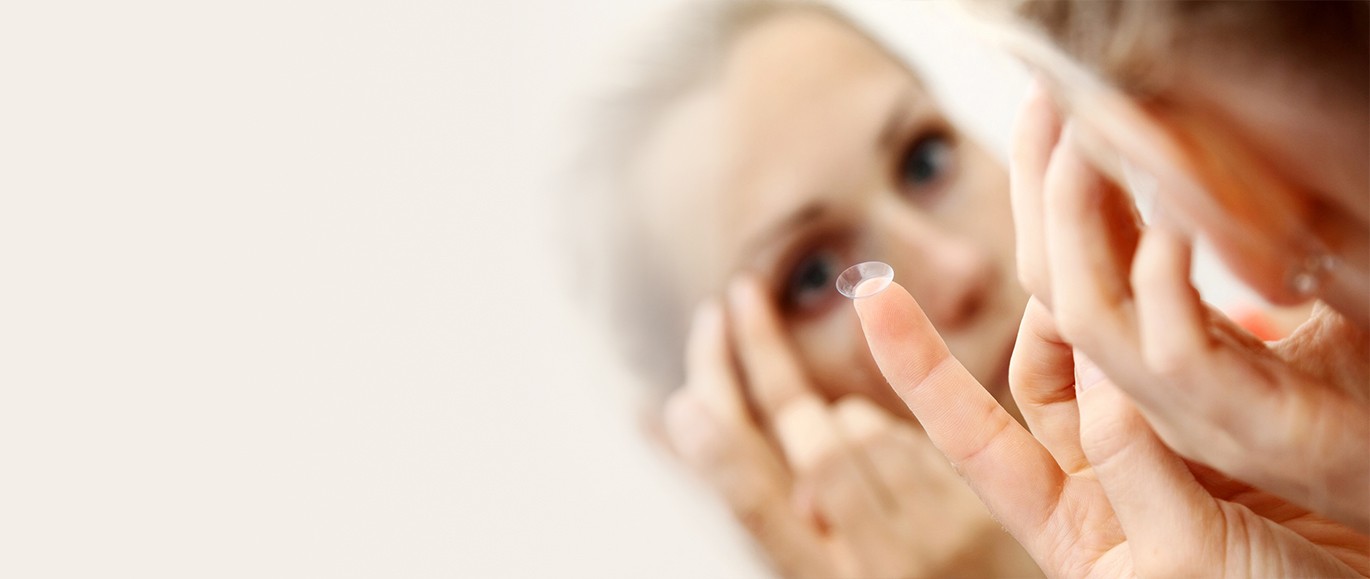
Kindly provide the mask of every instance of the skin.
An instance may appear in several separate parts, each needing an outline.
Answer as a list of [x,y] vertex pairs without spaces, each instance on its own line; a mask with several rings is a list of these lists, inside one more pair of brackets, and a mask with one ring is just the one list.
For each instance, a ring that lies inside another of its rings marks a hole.
[[928,434],[1005,526],[1051,577],[1358,577],[1370,574],[1370,542],[1353,530],[1201,466],[1187,463],[1162,442],[1127,396],[1064,338],[1050,313],[1039,301],[1031,302],[1024,318],[1010,380],[1031,432],[1023,428],[996,403],[949,353],[911,296],[896,283],[882,293],[855,301],[875,356],[892,385],[924,425]]
[[[1355,307],[1348,313],[1323,305],[1289,337],[1267,345],[1204,305],[1188,280],[1191,251],[1188,238],[1164,223],[1146,229],[1124,208],[1131,204],[1123,190],[1092,165],[1079,143],[1071,138],[1071,122],[1061,135],[1061,118],[1042,94],[1025,106],[1015,153],[1015,201],[1024,283],[1050,307],[1064,334],[1077,349],[1097,361],[1117,385],[1129,393],[1166,442],[1177,451],[1367,533],[1370,529],[1370,457],[1364,452],[1370,430],[1370,362],[1364,356],[1370,337],[1356,322]],[[1280,184],[1263,191],[1305,192],[1288,200],[1311,204],[1309,189]],[[1341,296],[1351,288],[1331,280],[1322,287]],[[1257,155],[1258,142],[1249,142],[1242,154]]]
[[[738,272],[752,272],[763,281],[816,389],[827,401],[860,392],[894,413],[908,413],[884,384],[862,340],[856,318],[832,288],[832,278],[816,285],[815,298],[798,307],[784,302],[795,264],[826,251],[830,278],[852,263],[876,259],[892,265],[898,278],[917,296],[956,355],[993,391],[1007,400],[1005,376],[1014,333],[1026,296],[1013,280],[1012,226],[1005,171],[983,149],[957,134],[910,72],[867,39],[824,16],[798,11],[776,17],[744,35],[725,62],[719,79],[680,98],[645,145],[634,175],[651,243],[673,267],[671,280],[683,303],[692,304],[719,293]],[[933,182],[911,187],[898,177],[899,166],[913,140],[944,134],[951,145],[950,161]]]
[[[1035,576],[1040,573],[936,452],[884,379],[864,343],[858,319],[832,285],[841,269],[863,260],[884,260],[918,296],[948,342],[990,390],[1007,401],[1007,362],[1026,295],[1013,281],[1013,235],[1004,168],[952,127],[909,71],[864,36],[822,14],[796,9],[755,26],[733,45],[716,78],[680,97],[663,115],[630,171],[648,238],[672,276],[664,285],[676,289],[683,304],[699,303],[685,356],[687,379],[665,406],[666,439],[676,454],[723,498],[780,571],[788,576],[853,577]],[[909,174],[902,170],[911,157],[928,170]]]
[[[1370,376],[1364,315],[1367,292],[1358,270],[1366,265],[1365,181],[1345,177],[1365,173],[1365,134],[1364,93],[1359,111],[1336,108],[1343,95],[1319,96],[1324,107],[1313,109],[1307,92],[1273,90],[1266,76],[1242,84],[1240,103],[1224,106],[1213,95],[1234,97],[1238,85],[1229,71],[1210,70],[1209,83],[1227,79],[1222,89],[1196,82],[1145,109],[1128,110],[1117,102],[1060,113],[1042,92],[1029,99],[1019,120],[1012,175],[1021,277],[1033,296],[1023,320],[1009,380],[1032,433],[1025,431],[991,401],[937,341],[914,300],[898,286],[855,304],[880,368],[938,446],[1050,576],[1367,576],[1370,565],[1370,465],[1365,446],[1370,437]],[[1230,267],[1270,300],[1322,299],[1310,320],[1284,341],[1263,344],[1203,304],[1190,282],[1190,234],[1212,238]],[[1157,178],[1163,218],[1146,227],[1136,219],[1123,188],[1100,163],[1100,147],[1129,159]],[[1303,295],[1290,291],[1287,274],[1300,260],[1298,240],[1318,237],[1346,266]],[[1316,157],[1300,146],[1337,149]],[[1194,73],[1204,60],[1180,65]],[[1293,110],[1309,120],[1296,128]]]

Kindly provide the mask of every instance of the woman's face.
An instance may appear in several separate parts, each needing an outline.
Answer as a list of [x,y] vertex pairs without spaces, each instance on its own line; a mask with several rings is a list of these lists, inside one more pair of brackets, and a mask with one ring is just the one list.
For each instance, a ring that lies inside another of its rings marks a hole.
[[629,180],[645,196],[640,201],[649,239],[675,277],[667,281],[689,305],[719,292],[738,272],[750,272],[763,279],[816,386],[830,398],[857,391],[904,415],[907,411],[884,381],[869,354],[853,309],[834,289],[834,277],[851,264],[875,259],[892,264],[897,280],[917,298],[954,353],[1000,400],[1006,400],[1006,367],[1026,297],[1013,274],[1012,224],[1005,171],[995,160],[953,128],[910,72],[863,36],[821,14],[799,11],[777,16],[745,33],[732,47],[716,79],[673,102],[635,161]]

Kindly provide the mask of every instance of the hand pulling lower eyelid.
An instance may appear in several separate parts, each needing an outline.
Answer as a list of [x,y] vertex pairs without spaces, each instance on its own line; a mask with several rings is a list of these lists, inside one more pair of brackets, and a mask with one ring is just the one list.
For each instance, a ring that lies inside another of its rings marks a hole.
[[881,292],[888,287],[893,280],[894,274],[892,267],[882,262],[876,261],[868,261],[851,266],[838,276],[836,283],[837,290],[844,296],[853,300],[872,296]]

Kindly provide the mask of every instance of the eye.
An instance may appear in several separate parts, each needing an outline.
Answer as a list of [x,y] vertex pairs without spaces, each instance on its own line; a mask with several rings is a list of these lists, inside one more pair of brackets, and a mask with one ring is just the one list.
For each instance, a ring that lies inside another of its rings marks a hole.
[[802,256],[791,269],[786,278],[782,296],[783,307],[788,311],[797,312],[814,311],[836,295],[835,280],[842,267],[838,255],[831,250],[817,250]]
[[954,145],[950,137],[942,132],[931,132],[922,135],[916,139],[903,155],[899,162],[899,174],[900,186],[914,196],[927,195],[934,192],[937,188],[954,169],[955,157]]

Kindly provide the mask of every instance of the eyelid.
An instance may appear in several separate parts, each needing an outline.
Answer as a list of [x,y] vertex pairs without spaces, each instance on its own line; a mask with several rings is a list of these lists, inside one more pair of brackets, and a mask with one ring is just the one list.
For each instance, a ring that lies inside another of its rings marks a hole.
[[[821,249],[829,249],[840,261],[849,258],[853,244],[853,232],[835,224],[829,224],[822,227],[816,227],[808,231],[795,235],[785,248],[776,262],[769,278],[771,282],[771,293],[777,304],[785,305],[788,283],[803,260]],[[838,269],[844,267],[846,263],[838,263]]]
[[[920,194],[922,204],[929,204],[941,199],[940,195],[934,196],[930,194],[942,192],[959,173],[960,165],[960,142],[958,134],[943,120],[939,118],[938,122],[922,125],[910,135],[905,146],[895,156],[891,173],[895,190]],[[949,150],[950,159],[945,174],[938,175],[932,183],[912,186],[905,182],[904,163],[917,146],[931,138],[942,138]]]

